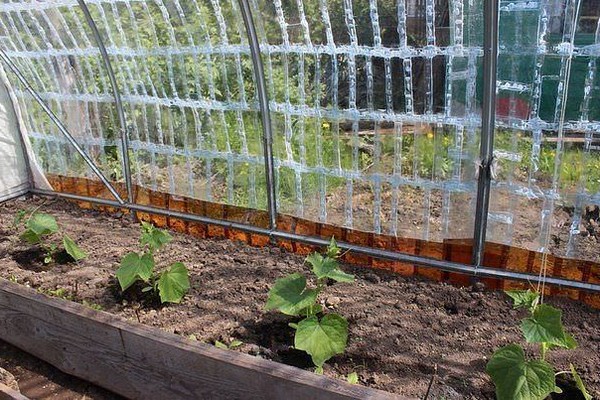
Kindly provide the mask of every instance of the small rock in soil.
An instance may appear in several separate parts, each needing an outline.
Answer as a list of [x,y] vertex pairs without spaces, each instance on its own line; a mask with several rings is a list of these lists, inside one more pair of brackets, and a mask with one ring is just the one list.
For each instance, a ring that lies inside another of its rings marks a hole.
[[19,387],[16,378],[11,373],[4,369],[0,367],[0,383],[1,383],[18,392],[19,392]]
[[339,297],[335,296],[331,296],[326,299],[326,302],[325,302],[328,307],[335,307],[340,304],[341,300]]
[[378,284],[381,282],[381,278],[377,275],[373,273],[368,273],[370,274],[366,274],[364,279],[371,283]]
[[250,344],[248,349],[248,353],[255,356],[259,355],[261,351],[260,350],[260,346],[254,344]]
[[472,290],[475,292],[481,292],[486,290],[486,286],[483,282],[479,281],[476,281],[472,286]]
[[423,307],[431,304],[431,299],[428,297],[424,295],[418,294],[420,295],[416,295],[413,301],[416,304]]

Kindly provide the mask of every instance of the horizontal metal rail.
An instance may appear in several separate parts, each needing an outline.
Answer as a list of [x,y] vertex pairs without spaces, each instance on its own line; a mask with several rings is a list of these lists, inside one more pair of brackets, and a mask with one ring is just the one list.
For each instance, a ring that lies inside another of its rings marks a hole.
[[[326,246],[330,243],[326,239],[257,227],[241,223],[216,219],[148,206],[135,204],[121,204],[115,201],[111,200],[39,189],[32,189],[31,193],[47,196],[52,196],[110,206],[182,219],[188,221],[214,225],[247,232],[269,236],[274,239],[290,240],[317,246]],[[373,248],[342,242],[337,242],[340,248],[356,253],[372,257],[411,264],[431,268],[481,277],[497,278],[528,282],[535,282],[539,279],[537,275],[481,266],[477,267],[459,263]],[[554,277],[546,277],[546,284],[553,285],[563,288],[570,288],[600,293],[600,284],[589,283]]]

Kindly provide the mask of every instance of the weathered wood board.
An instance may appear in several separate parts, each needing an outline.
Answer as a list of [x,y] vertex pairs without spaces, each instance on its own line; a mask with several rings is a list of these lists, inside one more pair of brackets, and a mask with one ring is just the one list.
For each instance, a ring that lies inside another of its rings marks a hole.
[[1,383],[0,384],[0,400],[29,400],[28,398],[24,396],[20,393],[5,385]]
[[128,322],[119,317],[64,300],[51,298],[14,283],[0,279],[0,338],[45,361],[66,372],[131,399],[271,399],[299,400],[312,399],[401,399],[392,394],[317,375],[307,371],[233,351],[222,350],[206,344],[196,342],[146,326]]

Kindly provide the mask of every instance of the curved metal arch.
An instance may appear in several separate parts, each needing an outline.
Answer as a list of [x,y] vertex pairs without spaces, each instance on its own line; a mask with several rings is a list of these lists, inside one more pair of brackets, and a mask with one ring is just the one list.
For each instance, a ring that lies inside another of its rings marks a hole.
[[129,148],[128,130],[119,87],[105,46],[101,37],[98,29],[84,0],[78,0],[78,3],[84,14],[87,23],[91,30],[95,40],[98,46],[101,57],[107,72],[115,101],[115,106],[117,111],[119,122],[121,126],[121,143],[123,167],[123,173],[125,180],[127,191],[127,198],[129,203],[134,203],[129,154],[128,152]]
[[267,201],[270,224],[270,229],[275,231],[276,227],[277,211],[275,184],[275,174],[273,152],[273,137],[272,124],[270,114],[269,101],[260,49],[260,45],[254,23],[250,6],[248,0],[238,0],[246,31],[252,59],[256,81],[257,91],[263,129],[263,152],[265,160],[266,183],[267,189]]

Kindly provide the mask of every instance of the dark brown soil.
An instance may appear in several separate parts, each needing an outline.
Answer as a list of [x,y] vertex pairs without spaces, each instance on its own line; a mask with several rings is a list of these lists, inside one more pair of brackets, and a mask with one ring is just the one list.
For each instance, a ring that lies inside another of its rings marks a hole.
[[[245,343],[236,350],[310,369],[309,358],[291,348],[293,334],[287,324],[291,320],[274,312],[263,311],[268,290],[276,279],[292,272],[308,271],[302,257],[274,247],[257,248],[224,240],[201,240],[173,232],[174,241],[157,257],[159,265],[182,260],[191,271],[192,289],[181,304],[159,307],[130,293],[121,295],[113,275],[121,257],[127,252],[136,250],[139,226],[127,218],[83,210],[62,201],[46,200],[40,209],[56,216],[62,228],[90,255],[80,263],[42,265],[40,253],[18,241],[17,232],[10,225],[17,209],[34,207],[43,203],[41,199],[26,201],[14,201],[0,205],[0,275],[45,292],[59,288],[66,290],[63,296],[101,306],[104,310],[139,322],[206,342],[240,340]],[[344,270],[357,274],[356,283],[332,285],[326,289],[322,300],[350,321],[349,345],[346,354],[332,358],[324,368],[327,375],[341,377],[353,371],[358,373],[362,384],[405,395],[423,397],[437,365],[437,376],[432,398],[461,399],[493,399],[493,387],[484,371],[487,359],[497,347],[520,340],[518,324],[522,312],[513,310],[506,296],[500,293],[478,291],[474,288],[460,288],[358,267],[344,266]],[[579,341],[580,347],[572,351],[554,351],[550,357],[556,368],[565,369],[570,361],[577,365],[592,394],[600,397],[600,311],[567,299],[551,298],[548,302],[563,309],[565,326]]]

